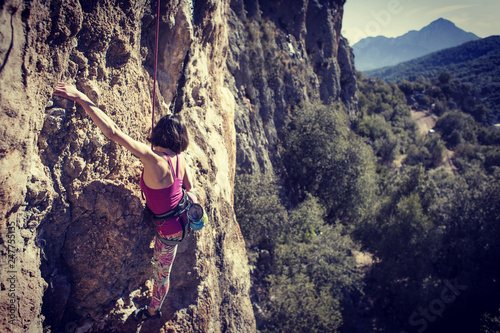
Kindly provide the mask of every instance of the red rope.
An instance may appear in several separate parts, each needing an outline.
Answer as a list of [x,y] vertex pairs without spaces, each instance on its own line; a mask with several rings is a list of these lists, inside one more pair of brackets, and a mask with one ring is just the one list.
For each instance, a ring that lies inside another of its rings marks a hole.
[[159,35],[159,29],[160,7],[160,0],[157,0],[157,5],[156,26],[155,43],[154,64],[154,72],[153,77],[154,75],[153,96],[152,117],[152,123],[151,134],[152,132],[155,124],[154,119],[155,112],[156,96],[156,92],[157,70],[158,53]]

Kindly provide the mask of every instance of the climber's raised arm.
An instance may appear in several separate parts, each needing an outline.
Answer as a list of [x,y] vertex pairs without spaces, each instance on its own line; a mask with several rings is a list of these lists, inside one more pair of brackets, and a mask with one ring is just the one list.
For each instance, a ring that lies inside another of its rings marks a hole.
[[101,110],[83,93],[78,90],[75,86],[65,83],[58,83],[53,95],[72,100],[80,104],[92,119],[98,128],[102,131],[105,136],[121,145],[144,162],[154,157],[155,155],[149,146],[133,139],[129,136],[121,131],[111,118],[110,118]]

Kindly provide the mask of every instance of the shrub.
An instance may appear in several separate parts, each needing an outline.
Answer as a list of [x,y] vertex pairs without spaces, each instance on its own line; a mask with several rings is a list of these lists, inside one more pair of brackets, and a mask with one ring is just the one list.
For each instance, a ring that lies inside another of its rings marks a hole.
[[443,84],[448,84],[451,79],[452,75],[446,72],[441,72],[438,77],[438,81]]
[[439,118],[436,124],[436,129],[442,134],[442,138],[446,141],[449,147],[453,147],[465,141],[473,144],[477,143],[477,125],[472,116],[461,112],[449,112]]
[[408,151],[407,157],[405,158],[404,163],[408,165],[423,165],[426,169],[432,168],[436,168],[442,165],[444,161],[446,150],[443,142],[438,135],[424,136],[416,145],[411,145]]

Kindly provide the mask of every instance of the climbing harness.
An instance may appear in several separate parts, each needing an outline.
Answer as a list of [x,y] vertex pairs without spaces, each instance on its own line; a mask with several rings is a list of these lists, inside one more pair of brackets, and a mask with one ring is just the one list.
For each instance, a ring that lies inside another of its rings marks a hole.
[[[156,24],[155,45],[154,57],[153,80],[154,78],[153,91],[152,120],[151,135],[154,127],[155,103],[156,105],[156,93],[157,71],[158,54],[159,34],[159,28],[160,6],[160,0],[157,0],[157,7]],[[152,146],[153,148],[153,143]]]
[[[183,189],[183,197],[174,209],[162,214],[152,214],[153,221],[156,227],[160,227],[167,221],[174,218],[179,217],[179,223],[181,224],[182,232],[182,238],[179,240],[169,240],[164,238],[158,233],[158,237],[161,242],[167,245],[173,246],[180,243],[190,231],[190,229],[199,230],[203,228],[208,221],[207,215],[203,208],[192,200],[185,189]],[[183,220],[181,215],[186,213],[187,223],[185,224],[181,221]],[[161,224],[157,224],[157,222],[162,222]]]

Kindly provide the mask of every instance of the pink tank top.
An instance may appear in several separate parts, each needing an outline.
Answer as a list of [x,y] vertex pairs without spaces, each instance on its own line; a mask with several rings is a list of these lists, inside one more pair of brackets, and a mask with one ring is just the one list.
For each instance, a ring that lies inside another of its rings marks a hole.
[[[168,159],[174,178],[174,182],[166,188],[160,189],[155,189],[149,188],[144,182],[142,173],[141,175],[140,186],[146,198],[146,204],[154,214],[162,214],[175,208],[182,198],[183,194],[182,187],[183,182],[182,179],[178,178],[179,166],[179,156],[177,155],[176,171],[174,170],[172,161],[169,155],[165,153]],[[182,230],[180,223],[180,216],[166,221],[156,221],[158,231],[160,235],[167,236],[177,233]]]

